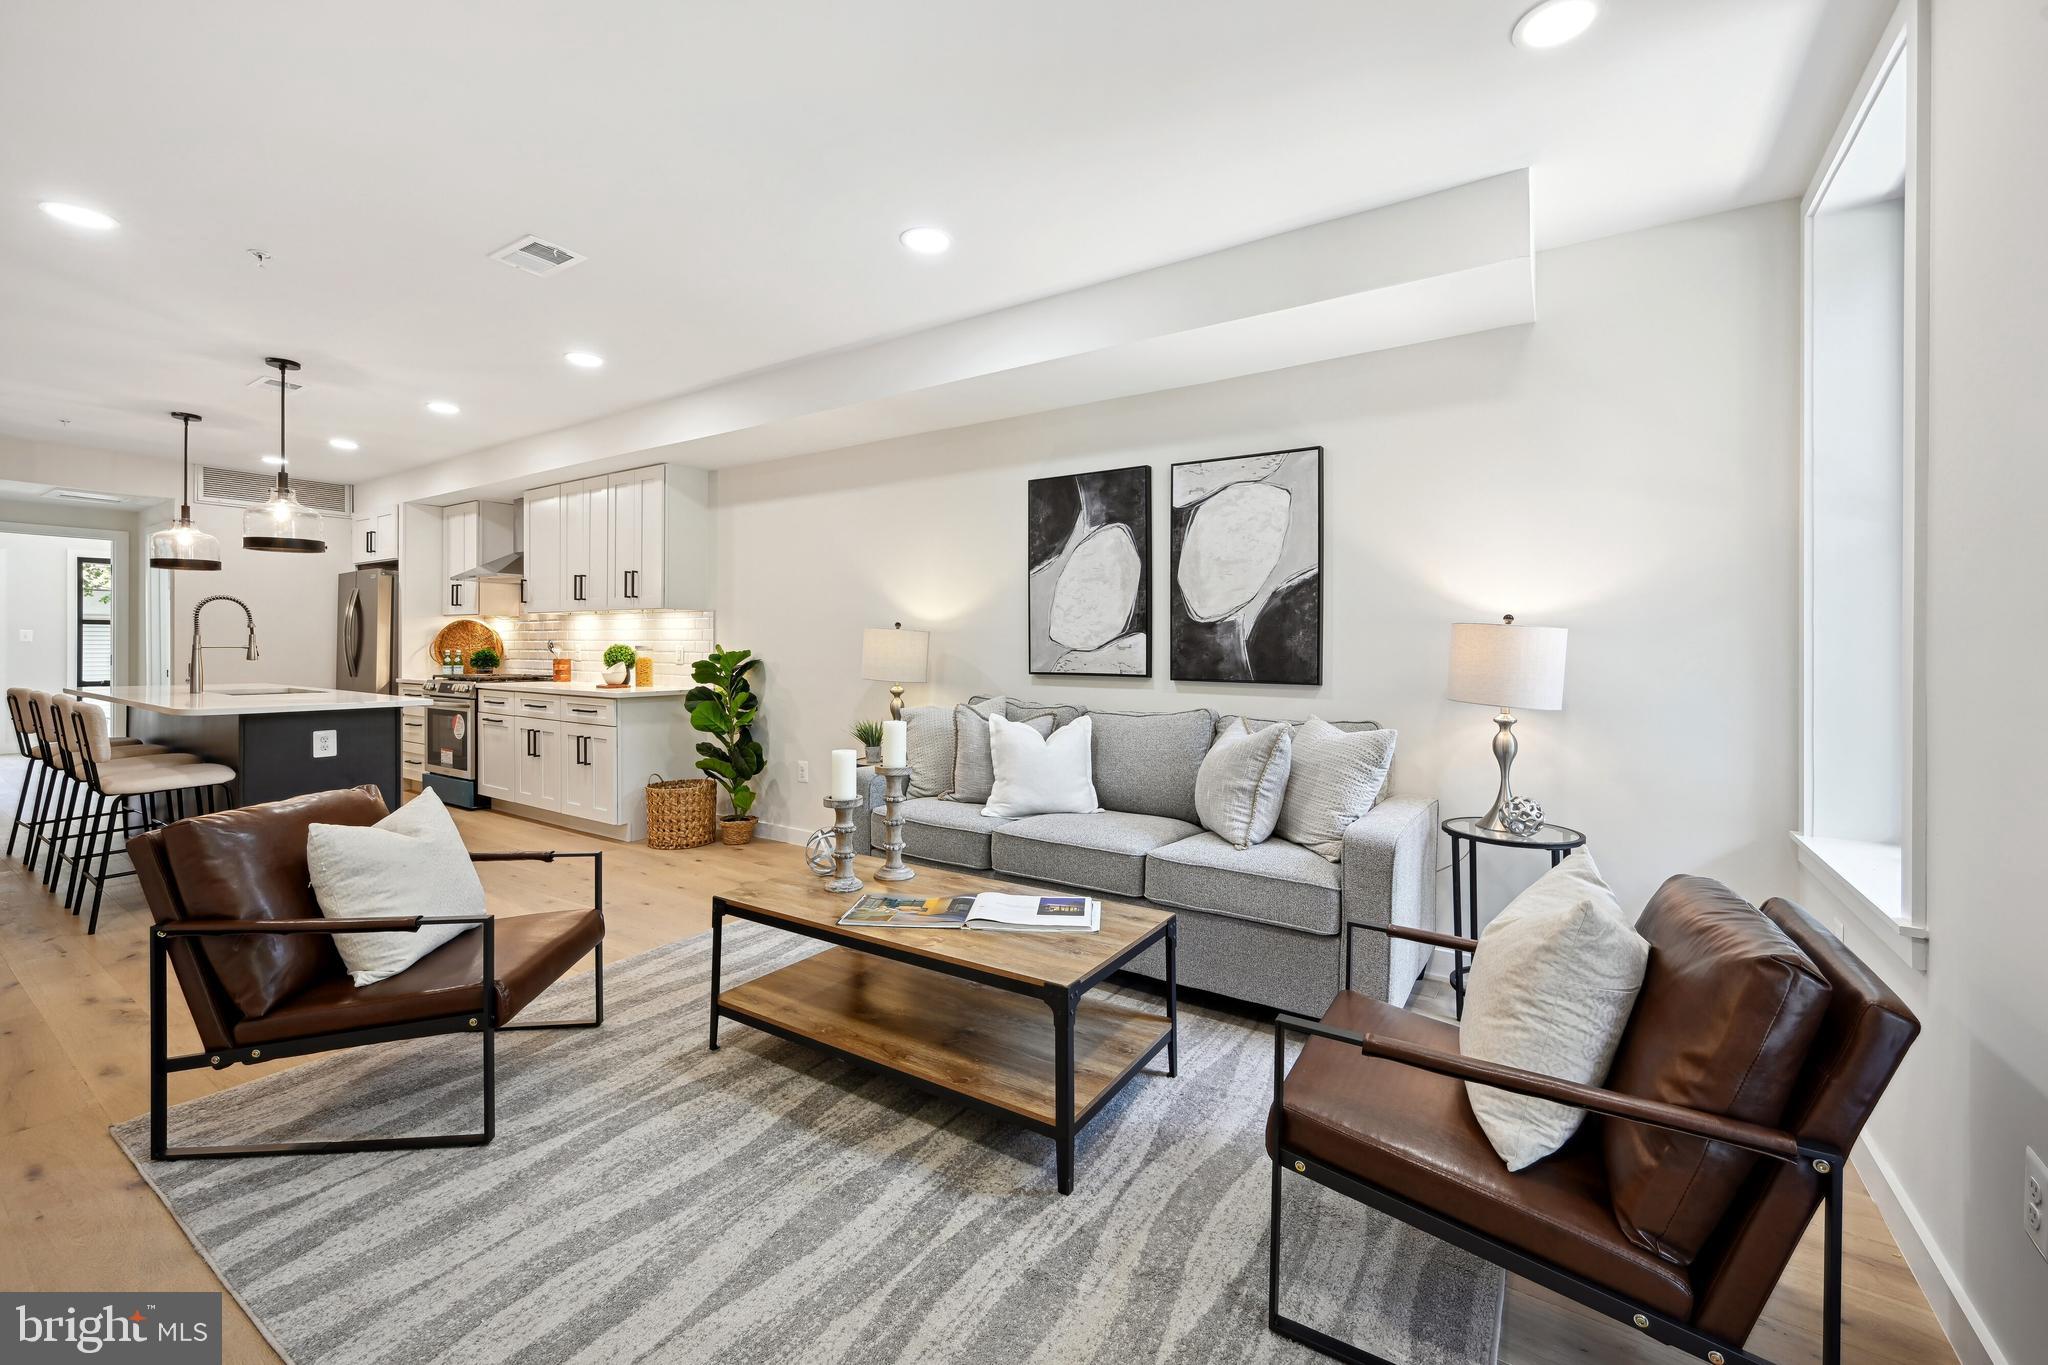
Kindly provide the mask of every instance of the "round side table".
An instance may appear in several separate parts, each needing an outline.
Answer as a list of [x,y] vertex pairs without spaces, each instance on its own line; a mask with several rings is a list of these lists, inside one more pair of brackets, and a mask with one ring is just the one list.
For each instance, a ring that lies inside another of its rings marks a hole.
[[[1451,839],[1454,934],[1465,938],[1468,903],[1472,938],[1479,936],[1478,848],[1482,845],[1548,851],[1554,868],[1571,849],[1584,845],[1587,837],[1580,831],[1559,825],[1545,824],[1526,837],[1483,828],[1477,816],[1445,819],[1439,828]],[[1456,1015],[1462,1019],[1464,1000],[1464,982],[1470,953],[1455,952],[1451,981],[1456,997]]]

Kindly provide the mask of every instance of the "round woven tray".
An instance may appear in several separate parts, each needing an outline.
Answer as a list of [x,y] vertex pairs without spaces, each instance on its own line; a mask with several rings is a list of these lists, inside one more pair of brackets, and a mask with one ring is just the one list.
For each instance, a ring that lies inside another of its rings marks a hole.
[[445,650],[455,649],[460,652],[465,672],[474,672],[469,663],[470,656],[479,648],[489,647],[497,653],[502,663],[505,658],[505,646],[499,634],[481,621],[469,618],[460,618],[450,622],[436,635],[431,646],[432,661],[437,667]]

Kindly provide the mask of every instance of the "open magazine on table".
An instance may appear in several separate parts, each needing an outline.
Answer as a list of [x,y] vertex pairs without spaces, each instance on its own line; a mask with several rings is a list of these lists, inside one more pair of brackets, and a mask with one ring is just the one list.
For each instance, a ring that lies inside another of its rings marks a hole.
[[841,925],[869,928],[959,928],[1019,932],[1065,931],[1092,932],[1100,930],[1100,901],[1080,896],[1032,896],[1001,893],[983,893],[973,896],[924,898],[875,894],[864,895],[836,921]]

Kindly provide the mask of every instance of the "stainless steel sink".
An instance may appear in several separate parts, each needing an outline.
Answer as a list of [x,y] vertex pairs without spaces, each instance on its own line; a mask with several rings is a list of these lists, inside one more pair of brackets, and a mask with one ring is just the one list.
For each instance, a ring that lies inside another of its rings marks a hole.
[[308,687],[252,683],[248,684],[223,684],[206,689],[217,694],[235,696],[266,696],[315,693],[328,690]]

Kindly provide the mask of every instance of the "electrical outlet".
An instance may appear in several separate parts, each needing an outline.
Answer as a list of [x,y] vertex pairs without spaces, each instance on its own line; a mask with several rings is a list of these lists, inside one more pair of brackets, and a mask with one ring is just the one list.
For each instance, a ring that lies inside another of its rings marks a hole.
[[2044,1233],[2044,1193],[2048,1193],[2048,1166],[2030,1146],[2026,1151],[2026,1177],[2023,1195],[2023,1221],[2028,1237],[2044,1259],[2048,1259],[2048,1233]]
[[797,781],[801,784],[807,784],[811,781],[809,761],[799,760],[796,765],[797,775]]
[[32,628],[21,628],[18,634],[19,641],[25,643],[32,643],[34,638],[34,632]]
[[334,757],[338,753],[337,732],[331,729],[312,732],[312,755],[315,759]]

